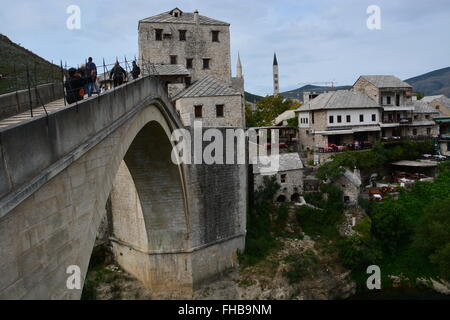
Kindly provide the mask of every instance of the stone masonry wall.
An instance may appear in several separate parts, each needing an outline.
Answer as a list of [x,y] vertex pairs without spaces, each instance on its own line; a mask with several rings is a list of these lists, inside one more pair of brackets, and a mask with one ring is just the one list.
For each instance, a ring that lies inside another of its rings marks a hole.
[[[19,91],[0,95],[0,120],[4,119],[23,112],[30,110],[29,90],[21,90]],[[45,104],[63,97],[63,92],[61,84],[46,84],[37,86],[38,95],[36,95],[36,89],[32,88],[30,92],[31,94],[31,101],[33,108],[42,107],[42,103]]]
[[[185,126],[191,126],[193,120],[198,121],[202,121],[202,125],[205,127],[223,127],[227,126],[232,127],[244,127],[244,121],[242,99],[241,95],[235,95],[233,96],[219,96],[203,97],[181,98],[176,101],[176,108],[180,115],[182,121]],[[196,105],[202,105],[202,118],[193,119],[194,113],[194,109]],[[224,117],[216,117],[216,106],[221,104],[224,105]]]
[[[141,22],[139,25],[139,57],[152,63],[161,64],[170,64],[170,55],[177,55],[177,64],[186,65],[186,58],[193,58],[193,68],[189,70],[191,72],[192,82],[200,79],[208,75],[212,75],[223,83],[231,85],[230,35],[228,26],[214,25],[201,25],[177,23],[153,23]],[[171,39],[164,39],[161,41],[155,41],[155,29],[163,29],[163,33],[169,32],[173,35]],[[179,30],[187,30],[186,35],[186,41],[179,41]],[[212,31],[219,31],[219,42],[212,42]],[[210,69],[203,69],[203,59],[210,59]]]

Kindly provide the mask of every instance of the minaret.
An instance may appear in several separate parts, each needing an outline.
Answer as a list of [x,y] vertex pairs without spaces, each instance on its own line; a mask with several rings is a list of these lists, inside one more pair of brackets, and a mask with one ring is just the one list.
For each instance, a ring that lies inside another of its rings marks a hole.
[[236,68],[236,76],[231,78],[232,82],[232,87],[243,95],[245,94],[244,87],[244,81],[241,62],[239,52],[238,53]]
[[276,53],[274,53],[273,68],[273,85],[274,95],[278,95],[280,93],[279,90],[279,73],[278,64],[277,60]]
[[242,72],[242,66],[239,53],[238,51],[237,66],[237,68],[236,72],[237,70],[236,76],[237,78],[241,78],[243,77]]

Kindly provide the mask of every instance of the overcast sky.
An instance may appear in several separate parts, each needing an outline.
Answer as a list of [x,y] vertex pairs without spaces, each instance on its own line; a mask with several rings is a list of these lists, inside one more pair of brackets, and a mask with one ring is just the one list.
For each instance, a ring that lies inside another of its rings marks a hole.
[[[272,94],[272,62],[275,50],[279,61],[281,90],[285,91],[299,87],[305,83],[335,81],[340,85],[353,84],[359,74],[393,74],[404,79],[437,69],[450,66],[450,0],[285,0],[190,0],[184,1],[158,0],[129,0],[125,1],[103,0],[0,0],[0,31],[11,39],[48,60],[58,61],[62,59],[70,65],[80,64],[90,55],[99,63],[102,57],[111,62],[118,56],[134,57],[137,52],[137,25],[139,20],[178,7],[183,11],[192,12],[196,9],[203,15],[229,22],[231,26],[231,43],[233,75],[235,71],[236,57],[239,50],[243,66],[246,90],[253,93],[263,95]],[[66,27],[67,7],[75,4],[81,8],[81,30],[70,30]],[[381,10],[381,30],[369,30],[365,23],[369,16],[366,12],[369,5],[378,5]]]

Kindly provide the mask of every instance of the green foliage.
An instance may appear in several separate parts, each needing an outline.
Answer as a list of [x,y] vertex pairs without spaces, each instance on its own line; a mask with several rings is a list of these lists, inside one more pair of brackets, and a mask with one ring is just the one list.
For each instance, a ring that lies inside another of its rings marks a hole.
[[[247,231],[245,253],[240,255],[240,262],[245,265],[245,264],[252,265],[263,259],[268,253],[272,249],[277,245],[274,235],[272,233],[272,228],[271,213],[277,211],[272,201],[275,195],[280,188],[275,176],[270,177],[264,177],[263,182],[263,187],[261,187],[255,192],[254,199],[254,206],[248,210],[247,219]],[[279,222],[283,219],[284,212],[279,213]]]
[[28,64],[31,85],[32,89],[36,85],[47,83],[61,83],[61,71],[59,67],[47,61],[28,50],[14,43],[4,35],[0,34],[0,74],[2,74],[4,78],[0,80],[0,94],[28,88],[27,87],[27,74],[26,69]]
[[311,275],[316,266],[319,262],[319,260],[315,253],[311,250],[308,250],[300,254],[295,254],[287,256],[284,261],[290,264],[287,269],[284,273],[284,275],[288,280],[290,284],[294,284],[308,276]]
[[330,185],[321,185],[321,193],[311,193],[305,195],[305,200],[309,203],[321,209],[315,209],[307,206],[303,206],[298,209],[296,213],[296,217],[299,224],[307,235],[314,237],[320,236],[326,239],[333,239],[338,237],[337,225],[342,221],[342,211],[343,207],[342,198],[342,191],[334,186]]
[[366,150],[339,153],[333,156],[331,161],[325,163],[319,168],[316,175],[319,179],[324,180],[329,179],[333,181],[337,180],[344,172],[346,168],[372,169],[373,170],[392,162],[400,160],[413,160],[418,158],[421,154],[430,153],[434,153],[434,147],[432,141],[421,141],[417,142],[407,141],[398,141],[385,143],[379,142],[375,143],[372,149]]
[[345,170],[341,165],[339,161],[335,160],[333,160],[325,163],[318,168],[316,175],[317,178],[323,181],[328,180],[330,180],[330,182],[334,182],[338,179],[344,174]]
[[414,239],[414,245],[418,248],[423,249],[430,259],[431,262],[437,265],[440,270],[441,276],[447,279],[450,279],[450,193],[445,200],[436,199],[424,209],[424,213],[417,227],[417,232]]
[[298,128],[298,118],[296,115],[295,117],[287,120],[288,127],[289,126],[290,126]]
[[370,265],[374,264],[378,264],[382,259],[383,255],[382,250],[375,240],[369,236],[364,236],[356,234],[345,239],[340,241],[338,244],[341,261],[344,265],[352,269],[361,269],[365,268]]
[[246,108],[246,127],[253,127],[268,126],[273,125],[273,121],[277,116],[286,111],[292,109],[296,108],[300,105],[292,102],[292,100],[286,99],[279,95],[274,96],[267,96],[262,99],[256,103],[257,108],[255,112],[251,112],[250,107]]
[[[417,182],[411,191],[402,191],[397,201],[387,197],[383,202],[367,204],[368,221],[361,221],[355,229],[360,233],[339,242],[340,256],[342,263],[351,268],[358,279],[362,279],[366,267],[371,264],[378,264],[383,271],[383,276],[403,274],[413,281],[418,277],[435,277],[440,276],[445,279],[450,279],[450,217],[450,171],[444,166],[434,182]],[[383,281],[389,281],[385,277]]]
[[438,170],[438,172],[443,172],[449,170],[450,170],[450,161],[445,161],[440,163],[439,163],[437,168]]

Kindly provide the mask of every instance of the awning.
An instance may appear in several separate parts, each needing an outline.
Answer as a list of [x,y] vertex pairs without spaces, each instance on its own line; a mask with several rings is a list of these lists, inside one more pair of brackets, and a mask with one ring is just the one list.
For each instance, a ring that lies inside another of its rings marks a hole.
[[440,118],[434,118],[433,120],[437,123],[450,123],[450,117],[445,117]]
[[381,131],[381,128],[377,126],[368,126],[364,127],[356,127],[351,129],[337,130],[316,131],[315,130],[314,134],[329,135],[337,135],[352,134],[358,132],[374,132]]
[[372,131],[381,131],[381,128],[377,126],[370,126],[366,127],[357,127],[352,129],[354,133],[355,132],[359,132]]

